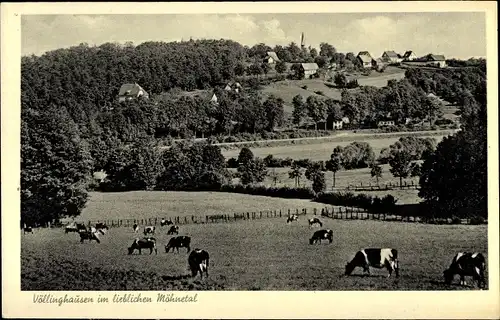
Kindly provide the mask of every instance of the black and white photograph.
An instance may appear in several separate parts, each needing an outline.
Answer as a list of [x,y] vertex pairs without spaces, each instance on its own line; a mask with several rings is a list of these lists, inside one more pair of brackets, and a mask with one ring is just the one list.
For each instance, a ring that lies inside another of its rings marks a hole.
[[[50,305],[96,303],[103,297],[86,298],[85,292],[110,293],[109,303],[128,304],[182,302],[195,304],[204,291],[317,292],[449,292],[454,291],[486,293],[498,289],[498,251],[498,235],[492,244],[491,228],[498,229],[498,167],[497,114],[497,79],[491,79],[491,70],[497,68],[497,56],[488,55],[493,34],[487,30],[488,12],[493,11],[496,26],[496,5],[486,2],[476,10],[409,10],[393,11],[388,4],[368,12],[324,10],[257,10],[259,3],[241,3],[241,12],[189,12],[190,3],[185,12],[151,12],[20,13],[18,17],[20,55],[13,62],[20,65],[16,111],[18,146],[16,167],[8,168],[2,151],[2,178],[7,171],[20,171],[10,188],[18,198],[17,210],[11,210],[9,228],[19,252],[19,289],[36,306]],[[2,116],[2,144],[6,138]],[[9,107],[2,100],[2,112]],[[79,295],[64,296],[70,291]]]

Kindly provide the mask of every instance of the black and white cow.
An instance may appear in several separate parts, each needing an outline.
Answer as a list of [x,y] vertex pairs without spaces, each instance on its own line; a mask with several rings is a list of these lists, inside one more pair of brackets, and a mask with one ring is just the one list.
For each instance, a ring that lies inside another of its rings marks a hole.
[[180,236],[176,237],[172,237],[169,241],[165,247],[165,252],[168,253],[171,248],[174,253],[176,248],[178,253],[179,252],[179,248],[184,247],[188,250],[185,252],[189,252],[190,250],[191,238],[188,236]]
[[172,219],[167,220],[164,218],[163,218],[160,223],[160,224],[162,227],[165,226],[171,225],[174,223],[170,220]]
[[151,234],[155,234],[155,226],[147,226],[145,227],[144,228],[144,232],[143,230],[144,235]]
[[321,245],[322,240],[329,240],[329,244],[333,242],[333,231],[329,229],[326,230],[320,230],[316,231],[310,239],[309,242],[311,245],[319,242]]
[[131,255],[135,250],[139,250],[139,254],[142,254],[142,249],[150,249],[150,253],[151,255],[153,251],[153,249],[157,255],[156,239],[152,237],[146,237],[142,239],[136,238],[132,244],[128,249],[128,254]]
[[287,221],[287,223],[290,223],[294,221],[298,221],[298,216],[295,214],[291,214],[293,215],[288,216]]
[[167,233],[167,235],[179,234],[179,226],[171,226]]
[[97,241],[95,242],[100,243],[100,241],[99,237],[96,232],[89,231],[85,230],[80,230],[79,232],[80,238],[80,242],[83,243],[85,239],[90,241],[88,242],[92,242],[92,240]]
[[24,234],[29,233],[33,233],[31,234],[35,233],[33,231],[33,227],[29,226],[28,226],[25,224],[23,228],[23,232]]
[[319,224],[320,227],[324,226],[323,225],[319,218],[314,217],[308,220],[309,224],[310,228],[311,227],[315,224]]
[[345,275],[350,275],[355,268],[359,267],[363,268],[364,272],[370,273],[369,267],[371,267],[380,269],[385,267],[389,272],[388,278],[391,276],[393,271],[395,271],[396,277],[399,277],[399,271],[398,252],[396,249],[388,248],[367,248],[361,250],[357,252],[352,260],[346,264],[345,271]]
[[134,233],[138,233],[139,229],[139,228],[138,224],[134,223],[133,228]]
[[473,280],[477,281],[478,287],[482,288],[486,286],[485,276],[484,274],[486,267],[485,257],[481,253],[459,252],[454,256],[450,267],[443,272],[443,275],[447,284],[451,284],[456,274],[460,275],[460,285],[466,285],[465,276],[471,276]]
[[65,233],[75,232],[78,233],[81,231],[87,231],[87,229],[85,225],[81,223],[74,223],[67,225],[65,228]]
[[207,251],[196,248],[191,253],[188,258],[188,264],[192,274],[192,277],[196,277],[197,274],[200,273],[201,279],[203,279],[203,272],[205,272],[206,276],[208,276],[209,260],[209,254]]

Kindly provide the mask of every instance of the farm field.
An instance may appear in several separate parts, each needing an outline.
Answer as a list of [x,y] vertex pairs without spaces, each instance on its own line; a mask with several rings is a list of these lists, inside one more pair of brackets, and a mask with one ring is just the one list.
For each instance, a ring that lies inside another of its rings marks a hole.
[[77,219],[79,221],[95,221],[101,219],[129,219],[182,217],[187,216],[200,216],[249,212],[255,212],[269,210],[293,210],[305,208],[309,210],[325,208],[325,204],[315,203],[308,200],[274,198],[270,197],[218,192],[194,192],[135,191],[131,192],[104,193],[94,192],[90,194],[90,199],[86,207]]
[[[340,171],[336,173],[336,189],[344,189],[350,185],[358,185],[362,184],[367,186],[370,184],[376,187],[376,179],[371,177],[369,168],[358,169],[345,171]],[[268,176],[264,180],[263,184],[268,186],[285,187],[283,186],[295,187],[294,179],[290,178],[288,174],[291,168],[268,168]],[[365,191],[361,192],[373,195],[380,195],[391,194],[400,199],[399,204],[419,203],[421,199],[418,196],[418,190],[395,190],[385,191]],[[390,183],[395,184],[399,184],[399,178],[393,177],[389,170],[390,166],[387,164],[381,166],[383,169],[383,176],[379,180],[379,185],[383,186]],[[326,190],[331,192],[333,184],[333,176],[331,172],[325,172]],[[303,176],[300,181],[299,186],[304,187],[312,187],[312,182]],[[412,184],[410,183],[418,184],[418,176],[412,178],[404,179],[402,183]],[[269,176],[276,173],[277,179],[275,186],[273,178]],[[235,178],[233,182],[237,183],[239,179]],[[235,173],[237,169],[230,169]]]
[[[210,276],[204,279],[188,277],[186,249],[178,253],[165,253],[163,248],[169,237],[164,229],[157,231],[158,255],[146,253],[127,255],[127,248],[136,236],[129,228],[111,228],[99,244],[94,242],[81,244],[77,234],[64,234],[63,229],[37,229],[34,234],[21,235],[21,290],[28,290],[469,290],[473,287],[459,287],[457,278],[453,285],[447,286],[442,282],[442,271],[448,267],[454,253],[460,251],[480,251],[487,255],[487,226],[467,226],[463,225],[443,226],[412,223],[369,221],[347,221],[324,219],[324,227],[334,230],[334,240],[332,244],[309,245],[308,241],[315,229],[310,229],[303,217],[297,223],[287,224],[281,219],[271,219],[214,224],[194,224],[181,226],[180,235],[192,236],[192,248],[202,248],[210,253]],[[400,279],[386,278],[387,270],[371,269],[371,276],[361,276],[362,272],[358,267],[349,278],[343,276],[345,263],[352,258],[356,251],[368,247],[392,247],[397,249],[400,262]]]
[[[359,136],[354,135],[339,136],[339,141],[331,141],[325,142],[318,138],[318,143],[314,143],[311,141],[307,144],[281,146],[275,147],[260,147],[250,148],[256,157],[265,157],[270,154],[279,158],[285,158],[289,157],[295,160],[303,159],[307,158],[316,161],[321,160],[325,161],[330,159],[330,156],[336,146],[346,146],[355,141],[369,143],[373,149],[376,157],[378,157],[382,149],[389,146],[399,140],[400,136],[395,135],[381,138],[377,136],[370,137],[369,135]],[[231,149],[229,150],[222,150],[222,153],[227,160],[232,157],[237,158],[240,151],[240,149]],[[449,131],[442,134],[426,135],[419,135],[420,138],[435,138],[437,143],[441,141],[444,137],[449,135]],[[401,137],[405,134],[401,133]]]

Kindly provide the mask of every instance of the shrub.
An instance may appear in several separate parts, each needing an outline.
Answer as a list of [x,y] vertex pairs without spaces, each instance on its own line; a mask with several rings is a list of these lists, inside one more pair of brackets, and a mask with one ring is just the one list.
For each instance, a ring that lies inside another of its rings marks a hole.
[[219,191],[225,192],[240,193],[245,194],[266,196],[284,198],[306,199],[310,199],[314,198],[314,192],[310,188],[306,188],[300,187],[301,188],[283,187],[269,187],[257,185],[250,185],[244,186],[240,184],[233,185],[223,185]]
[[485,224],[486,222],[484,218],[479,216],[476,216],[471,218],[469,223],[472,225],[476,225]]
[[305,85],[301,87],[302,89],[306,90],[309,88],[307,87],[309,86]]
[[316,94],[320,95],[324,95],[323,91],[315,91]]
[[238,162],[236,158],[232,157],[227,160],[227,167],[230,168],[237,168],[239,166]]

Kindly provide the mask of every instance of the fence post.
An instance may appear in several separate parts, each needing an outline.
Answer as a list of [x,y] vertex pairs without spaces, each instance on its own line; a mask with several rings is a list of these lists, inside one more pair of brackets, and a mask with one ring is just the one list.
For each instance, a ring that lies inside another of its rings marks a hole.
[[279,216],[282,217],[282,212],[280,208]]
[[288,210],[288,216],[292,215],[291,214],[291,212],[289,208]]
[[307,210],[305,207],[303,210],[303,214],[306,215],[307,215]]
[[317,208],[314,208],[313,213],[315,216],[317,213]]

